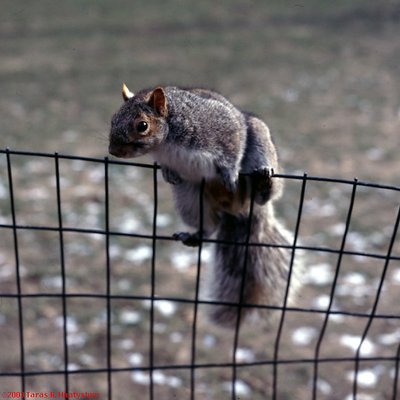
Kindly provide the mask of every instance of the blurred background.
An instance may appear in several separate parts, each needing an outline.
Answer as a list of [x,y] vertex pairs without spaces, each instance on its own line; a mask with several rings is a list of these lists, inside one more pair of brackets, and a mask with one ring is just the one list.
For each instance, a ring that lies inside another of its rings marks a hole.
[[[99,157],[107,156],[108,134],[111,117],[122,103],[121,86],[124,81],[132,91],[156,85],[198,86],[216,89],[242,109],[256,113],[268,123],[278,147],[285,172],[361,180],[400,186],[400,6],[397,1],[354,0],[320,1],[183,1],[73,0],[65,1],[39,0],[32,2],[2,0],[0,4],[0,148]],[[153,212],[152,170],[110,165],[110,229],[129,235],[111,238],[112,294],[150,294],[151,241],[128,236],[134,233],[151,235]],[[76,160],[60,160],[63,226],[101,231],[104,227],[104,165]],[[17,222],[23,226],[58,226],[53,159],[13,155],[12,160]],[[26,370],[36,371],[64,369],[61,299],[24,299]],[[314,182],[308,185],[299,240],[306,245],[333,248],[340,246],[352,186]],[[358,191],[346,249],[386,255],[399,203],[399,191],[363,188]],[[101,368],[105,366],[105,304],[93,299],[70,298],[68,304],[69,370]],[[24,293],[61,293],[59,234],[55,231],[20,229],[18,233]],[[129,368],[148,364],[149,308],[145,301],[114,300],[113,305],[113,367]],[[105,293],[104,234],[65,233],[67,292]],[[167,301],[156,306],[156,365],[190,363],[193,305]],[[376,318],[361,355],[373,357],[395,357],[400,339],[400,305],[398,295],[400,280],[399,244],[397,239],[393,252],[398,258],[390,263],[378,312],[391,318]],[[368,313],[374,301],[384,261],[367,257],[346,255],[339,278],[339,289],[335,295],[336,311]],[[196,252],[172,242],[158,241],[156,295],[194,298]],[[0,293],[17,293],[6,156],[0,153]],[[321,252],[308,252],[306,282],[298,307],[326,310],[338,255]],[[281,358],[313,358],[324,315],[289,313],[283,334]],[[338,314],[328,326],[320,356],[354,357],[367,319]],[[18,305],[15,298],[1,297],[0,302],[0,372],[20,371]],[[231,362],[232,334],[212,327],[202,318],[198,328],[198,362]],[[392,398],[395,362],[364,362],[361,389],[363,400]],[[347,399],[351,392],[354,362],[321,365],[318,398]],[[280,365],[280,399],[310,399],[313,371],[311,363]],[[271,390],[272,364],[240,370],[237,388],[241,398],[266,399]],[[255,328],[241,336],[239,361],[247,363],[272,358],[277,330],[266,333]],[[229,399],[231,369],[198,369],[196,393],[199,399]],[[189,398],[189,371],[177,370],[158,372],[156,380],[157,399]],[[139,399],[148,397],[148,374],[128,371],[113,375],[114,399],[125,398],[127,393],[136,393]],[[181,226],[174,213],[169,188],[160,179],[158,233],[168,236]],[[291,231],[295,226],[301,182],[288,180],[285,194],[277,208]],[[105,374],[87,373],[73,377],[70,389],[107,392]],[[64,390],[63,375],[28,376],[27,385],[32,390]],[[0,377],[0,386],[6,390],[20,390],[20,377]],[[205,245],[205,265],[211,250]]]

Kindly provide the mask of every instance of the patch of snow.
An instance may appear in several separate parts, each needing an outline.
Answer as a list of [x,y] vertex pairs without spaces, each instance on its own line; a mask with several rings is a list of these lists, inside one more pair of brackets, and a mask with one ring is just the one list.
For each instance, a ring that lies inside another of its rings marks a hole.
[[391,345],[400,343],[400,329],[396,330],[395,332],[383,334],[378,336],[378,339],[377,339],[380,344],[387,345]]
[[45,277],[41,279],[41,284],[47,288],[53,288],[58,289],[62,287],[62,280],[61,276],[54,276],[50,277]]
[[122,310],[119,316],[120,322],[127,325],[134,325],[138,323],[142,320],[142,317],[140,313],[136,311],[130,310]]
[[249,349],[243,348],[237,348],[236,353],[236,361],[239,362],[251,362],[255,360],[255,356],[253,351]]
[[[357,382],[359,386],[364,387],[375,387],[378,381],[378,377],[375,371],[371,369],[367,369],[365,370],[358,371],[357,378]],[[347,375],[348,380],[353,382],[355,378],[355,373],[354,371],[350,371]]]
[[67,370],[70,371],[76,371],[80,369],[80,366],[78,364],[74,363],[69,363],[67,367]]
[[[344,346],[351,348],[352,350],[357,351],[357,350],[360,345],[361,341],[361,337],[359,336],[347,335],[343,335],[340,339],[340,343]],[[373,354],[375,350],[375,346],[369,339],[365,339],[362,344],[360,351],[360,355],[366,356],[369,355]]]
[[170,316],[174,314],[175,314],[177,308],[175,304],[175,303],[172,302],[167,300],[155,300],[154,302],[154,306],[162,315],[166,316]]
[[400,284],[400,268],[399,268],[395,270],[394,269],[392,276],[392,281],[397,284]]
[[[153,371],[153,383],[158,385],[167,386],[175,388],[182,386],[182,381],[180,378],[173,376],[168,376],[163,373],[159,371]],[[134,371],[131,375],[133,382],[143,385],[150,385],[150,375],[141,371]]]
[[156,221],[157,227],[162,227],[160,228],[167,227],[171,224],[172,220],[172,219],[171,215],[167,214],[159,214],[157,215],[157,219]]
[[175,268],[179,271],[185,271],[195,262],[195,258],[193,254],[188,252],[178,252],[171,255],[171,262],[174,268]]
[[325,263],[316,264],[311,266],[307,268],[305,276],[303,278],[303,282],[307,284],[313,284],[319,286],[324,286],[332,283],[333,277],[332,268],[330,264]]
[[139,263],[152,258],[153,252],[151,247],[149,246],[141,246],[137,248],[129,250],[125,252],[125,259],[128,261],[135,263]]
[[203,345],[208,348],[211,348],[216,346],[217,340],[215,336],[210,334],[206,334],[203,338]]
[[[240,380],[236,380],[235,383],[235,387],[236,395],[239,396],[244,396],[248,397],[250,396],[252,392],[250,386],[245,383],[244,381]],[[232,383],[230,382],[223,382],[223,387],[225,391],[231,392],[232,387]]]
[[343,279],[344,283],[351,285],[365,285],[366,283],[366,279],[364,275],[360,273],[352,272],[354,273],[349,273],[345,275]]
[[13,266],[6,264],[0,266],[0,277],[1,279],[5,279],[11,277],[14,273],[15,267],[11,267]]
[[316,336],[317,335],[317,331],[315,328],[311,327],[300,327],[293,331],[292,336],[292,341],[297,345],[302,346],[306,346],[310,344]]
[[82,332],[75,332],[73,333],[68,333],[67,338],[67,342],[69,346],[82,347],[85,345],[88,339],[88,335],[86,333]]
[[[376,398],[375,397],[365,393],[357,393],[357,400],[376,400]],[[354,400],[354,398],[353,394],[349,394],[349,395],[345,397],[345,400]]]
[[132,287],[131,281],[127,279],[122,279],[118,281],[117,284],[118,289],[122,290],[123,291],[127,291],[131,289]]
[[118,347],[123,350],[129,350],[133,349],[135,345],[133,340],[131,339],[123,339],[118,342]]
[[122,231],[125,232],[130,232],[139,230],[140,226],[141,228],[141,223],[130,214],[124,217],[122,221],[119,225]]
[[318,309],[322,309],[325,310],[328,308],[330,301],[330,296],[326,295],[321,295],[319,296],[313,300],[313,306]]
[[131,366],[136,366],[141,365],[143,361],[143,357],[142,354],[138,353],[131,353],[128,357],[128,361]]
[[317,384],[317,389],[323,394],[327,396],[331,395],[333,390],[331,385],[326,381],[322,379],[318,379]]

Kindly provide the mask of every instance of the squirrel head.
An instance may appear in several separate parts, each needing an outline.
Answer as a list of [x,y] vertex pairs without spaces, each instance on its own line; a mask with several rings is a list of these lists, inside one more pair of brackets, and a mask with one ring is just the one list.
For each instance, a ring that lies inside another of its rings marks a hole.
[[117,157],[127,158],[140,156],[148,153],[154,151],[167,135],[168,131],[168,124],[166,120],[168,113],[168,102],[163,88],[158,87],[153,90],[143,90],[135,95],[123,84],[122,95],[125,102],[112,118],[109,139],[109,153]]

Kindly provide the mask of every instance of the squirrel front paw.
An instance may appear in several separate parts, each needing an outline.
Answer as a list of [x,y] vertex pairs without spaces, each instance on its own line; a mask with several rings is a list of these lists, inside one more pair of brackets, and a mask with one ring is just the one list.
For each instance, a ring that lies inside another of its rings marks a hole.
[[179,174],[173,170],[167,167],[163,166],[161,168],[162,175],[165,181],[170,184],[174,185],[181,184],[183,181]]
[[197,247],[200,245],[202,238],[199,232],[192,233],[184,232],[173,233],[173,238],[178,241],[180,241],[187,246],[192,247]]
[[274,174],[274,169],[271,167],[262,167],[257,169],[252,172],[252,177],[255,187],[255,199],[254,199],[257,204],[264,205],[270,198],[273,184],[271,178]]

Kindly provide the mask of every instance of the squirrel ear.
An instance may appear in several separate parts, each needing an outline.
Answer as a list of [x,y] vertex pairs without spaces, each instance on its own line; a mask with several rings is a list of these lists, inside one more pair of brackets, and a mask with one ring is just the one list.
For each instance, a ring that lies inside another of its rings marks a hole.
[[125,84],[126,83],[123,83],[122,90],[122,94],[124,101],[126,101],[131,98],[134,97],[134,93],[131,92]]
[[158,87],[152,91],[149,98],[148,103],[160,116],[165,117],[166,117],[168,113],[166,96],[164,90],[160,87]]

